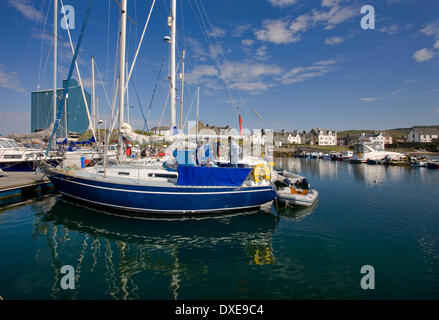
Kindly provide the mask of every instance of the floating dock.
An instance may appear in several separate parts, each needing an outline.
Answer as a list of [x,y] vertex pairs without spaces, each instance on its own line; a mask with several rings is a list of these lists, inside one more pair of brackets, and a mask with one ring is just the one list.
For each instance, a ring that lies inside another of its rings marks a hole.
[[0,172],[0,206],[7,205],[25,200],[36,196],[40,196],[54,191],[56,189],[43,173],[29,172]]

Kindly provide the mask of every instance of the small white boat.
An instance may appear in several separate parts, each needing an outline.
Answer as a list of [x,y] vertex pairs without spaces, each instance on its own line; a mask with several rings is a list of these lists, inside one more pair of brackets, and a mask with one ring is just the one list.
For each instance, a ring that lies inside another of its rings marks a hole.
[[305,206],[311,206],[317,201],[318,197],[318,191],[313,189],[309,190],[305,189],[300,189],[293,187],[285,187],[277,190],[277,195],[279,200],[284,202],[290,205]]
[[303,206],[311,206],[317,201],[319,193],[313,189],[309,189],[310,186],[306,178],[302,176],[294,174],[286,170],[275,170],[272,175],[272,181],[279,183],[288,187],[280,187],[276,189],[277,199],[290,205]]

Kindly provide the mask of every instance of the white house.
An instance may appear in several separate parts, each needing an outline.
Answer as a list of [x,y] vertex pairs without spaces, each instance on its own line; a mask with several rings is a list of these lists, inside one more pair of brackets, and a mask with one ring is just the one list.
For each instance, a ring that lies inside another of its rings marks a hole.
[[301,135],[296,131],[294,131],[288,134],[288,143],[291,144],[302,144],[302,142]]
[[369,134],[365,134],[364,132],[360,135],[359,140],[359,141],[371,143],[375,145],[378,145],[382,148],[380,149],[384,149],[385,145],[385,138],[383,134],[381,133]]
[[430,128],[416,127],[412,127],[408,135],[408,142],[423,142],[425,143],[432,142],[433,139],[438,139],[439,135],[439,129],[437,128]]
[[383,133],[384,139],[384,144],[393,144],[393,137],[390,135],[385,133],[384,135]]
[[170,127],[162,126],[160,127],[153,127],[150,131],[156,134],[162,135],[166,136],[171,134],[171,132]]
[[265,143],[265,135],[263,135],[261,130],[260,129],[257,129],[253,130],[253,133],[250,138],[252,143],[256,145],[264,145]]
[[317,143],[319,145],[331,145],[336,146],[337,144],[337,133],[338,132],[320,128],[313,128],[310,132],[310,133],[313,137],[312,142]]

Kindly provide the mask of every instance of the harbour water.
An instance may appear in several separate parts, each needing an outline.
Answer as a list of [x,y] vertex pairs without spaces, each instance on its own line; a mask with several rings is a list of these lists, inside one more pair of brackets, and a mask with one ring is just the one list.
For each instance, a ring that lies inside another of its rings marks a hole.
[[[308,177],[313,187],[319,191],[319,201],[314,207],[301,209],[267,207],[260,211],[216,218],[183,219],[179,220],[147,219],[143,220],[108,215],[64,200],[57,195],[41,198],[29,203],[0,211],[0,295],[5,299],[439,299],[439,170],[419,168],[377,166],[311,159],[279,158],[276,162],[277,166]],[[59,271],[64,264],[75,268],[75,290],[63,290],[59,284],[63,275]],[[375,271],[375,290],[363,290],[360,285],[362,275],[360,271],[363,265],[372,265]]]

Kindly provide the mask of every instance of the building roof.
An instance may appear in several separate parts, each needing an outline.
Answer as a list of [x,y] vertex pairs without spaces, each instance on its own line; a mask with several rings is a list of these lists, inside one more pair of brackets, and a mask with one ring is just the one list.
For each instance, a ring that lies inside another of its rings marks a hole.
[[163,131],[170,130],[170,127],[166,126],[161,126],[159,127],[155,127],[151,128],[150,132],[151,131]]
[[323,132],[324,135],[327,135],[329,131],[330,132],[331,132],[335,133],[336,131],[335,130],[331,130],[322,128],[313,128],[310,130],[310,134],[314,134],[318,135],[320,133],[318,132]]
[[426,135],[430,135],[434,134],[439,135],[439,128],[417,127],[412,127],[412,131],[413,130],[419,134]]

